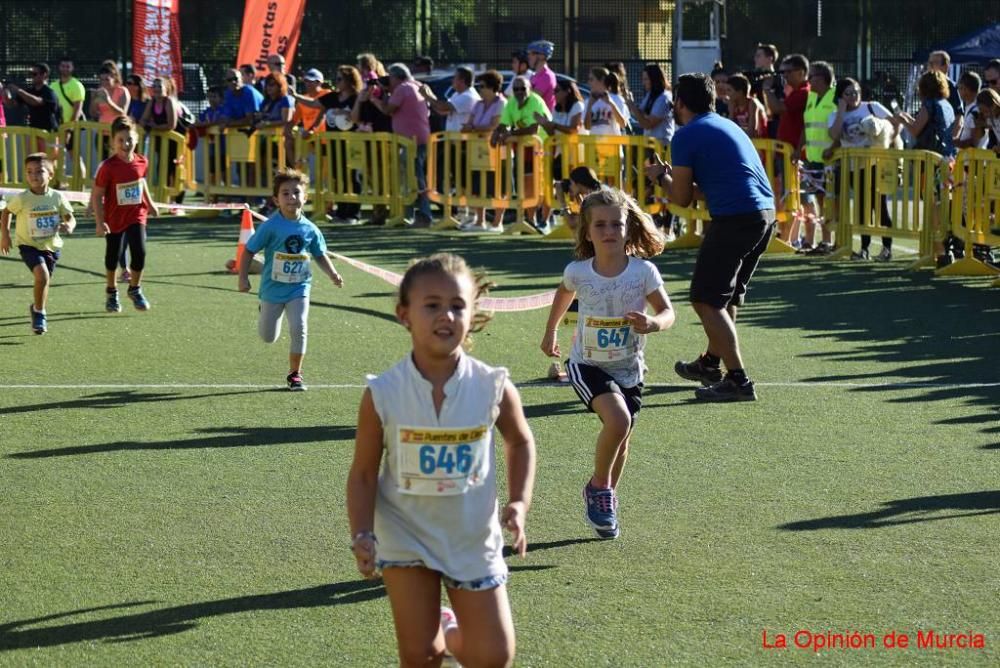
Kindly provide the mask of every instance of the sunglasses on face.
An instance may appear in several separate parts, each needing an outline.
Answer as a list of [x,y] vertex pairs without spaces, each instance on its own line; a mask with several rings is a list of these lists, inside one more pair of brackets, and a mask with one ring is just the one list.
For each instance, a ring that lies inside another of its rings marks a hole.
[[986,83],[990,86],[996,86],[999,82],[1000,84],[1000,79],[986,79]]
[[513,91],[516,92],[526,92],[526,88],[522,87],[513,87]]
[[238,81],[238,78],[232,77],[228,78],[226,78],[225,81],[229,83],[233,83]]

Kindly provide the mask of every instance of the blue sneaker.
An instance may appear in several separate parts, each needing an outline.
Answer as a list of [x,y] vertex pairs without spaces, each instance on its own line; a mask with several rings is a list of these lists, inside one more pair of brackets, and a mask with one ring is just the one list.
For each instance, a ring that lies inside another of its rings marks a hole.
[[586,519],[588,523],[595,531],[600,538],[607,539],[616,539],[621,532],[616,517],[616,502],[614,491],[610,489],[596,489],[588,482],[583,491],[586,507]]
[[107,295],[106,304],[106,312],[113,313],[121,312],[122,308],[119,299],[117,289],[112,288],[107,290],[106,295]]
[[145,311],[149,310],[151,305],[145,297],[142,292],[141,286],[137,286],[135,287],[130,287],[127,292],[128,297],[132,300],[135,308],[140,311]]
[[47,332],[47,319],[45,311],[39,312],[34,309],[33,305],[29,305],[29,309],[32,321],[32,329],[37,336]]

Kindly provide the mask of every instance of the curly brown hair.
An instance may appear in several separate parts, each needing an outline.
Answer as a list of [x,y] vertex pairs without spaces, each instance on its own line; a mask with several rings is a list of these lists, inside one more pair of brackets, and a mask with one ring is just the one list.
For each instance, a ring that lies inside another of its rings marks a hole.
[[575,254],[578,259],[588,259],[595,256],[594,244],[587,238],[593,209],[600,206],[613,206],[622,209],[626,214],[626,232],[625,251],[627,255],[648,258],[659,254],[663,251],[665,242],[663,235],[656,227],[651,216],[642,210],[634,198],[617,188],[605,187],[587,196],[581,206],[580,217],[582,224],[576,229],[576,238]]
[[[486,296],[494,284],[487,279],[485,272],[474,272],[460,255],[449,253],[437,253],[430,256],[413,260],[404,275],[399,286],[397,298],[398,306],[408,307],[410,292],[417,280],[424,276],[435,274],[458,277],[463,275],[469,278],[474,290],[473,303],[473,314],[469,334],[479,333],[492,318],[492,313],[481,311],[478,306],[481,299]],[[471,349],[472,341],[471,336],[467,336],[463,344],[467,351]]]
[[350,86],[354,94],[359,93],[363,87],[361,75],[360,71],[356,67],[349,65],[342,65],[337,68],[337,73],[342,81]]

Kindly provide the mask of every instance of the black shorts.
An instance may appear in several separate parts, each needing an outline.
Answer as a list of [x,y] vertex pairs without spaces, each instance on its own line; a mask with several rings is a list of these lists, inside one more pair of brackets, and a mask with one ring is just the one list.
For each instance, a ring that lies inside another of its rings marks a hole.
[[55,267],[61,253],[57,251],[40,250],[32,246],[24,245],[19,245],[19,249],[21,257],[27,267],[33,272],[35,267],[44,263],[50,275],[54,273]]
[[774,210],[763,210],[748,214],[714,217],[707,228],[698,253],[690,288],[690,300],[694,303],[701,303],[722,309],[730,305],[741,306],[744,302],[747,286],[761,256],[773,235],[775,215]]
[[571,385],[577,394],[590,411],[594,412],[592,405],[593,399],[605,393],[614,393],[622,396],[634,424],[642,404],[642,383],[632,387],[621,387],[614,378],[597,366],[572,362],[567,362],[566,366]]

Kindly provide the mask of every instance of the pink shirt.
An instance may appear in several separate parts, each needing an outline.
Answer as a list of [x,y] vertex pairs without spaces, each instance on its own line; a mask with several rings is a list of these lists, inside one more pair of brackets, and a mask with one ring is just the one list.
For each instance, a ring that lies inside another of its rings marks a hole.
[[[125,112],[120,112],[116,111],[104,101],[97,102],[98,118],[98,122],[109,124]],[[120,107],[125,108],[125,99],[127,92],[123,86],[115,86],[110,93],[110,97],[113,102]]]
[[429,117],[429,109],[415,82],[407,81],[397,86],[390,94],[389,103],[397,107],[396,112],[391,115],[393,132],[414,139],[419,146],[428,142],[430,132]]
[[555,97],[555,92],[557,80],[553,71],[545,64],[542,69],[536,72],[531,76],[530,81],[532,87],[532,91],[536,93],[543,99],[550,111],[553,110],[556,102]]

